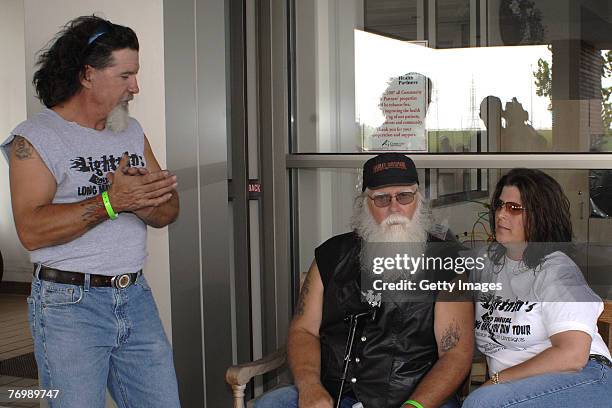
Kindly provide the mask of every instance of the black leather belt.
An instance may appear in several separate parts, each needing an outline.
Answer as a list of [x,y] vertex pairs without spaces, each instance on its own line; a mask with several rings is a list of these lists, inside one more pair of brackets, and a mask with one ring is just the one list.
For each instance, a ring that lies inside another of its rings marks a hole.
[[600,355],[593,354],[589,355],[589,360],[595,361],[610,368],[612,368],[612,363],[609,359],[604,356]]
[[[128,287],[134,283],[142,271],[139,271],[135,273],[129,273],[113,276],[90,274],[90,286],[95,287],[113,287],[119,289],[123,289]],[[42,266],[38,275],[39,279],[59,283],[83,286],[85,281],[85,273],[73,272],[59,270]],[[36,266],[33,272],[36,273]]]

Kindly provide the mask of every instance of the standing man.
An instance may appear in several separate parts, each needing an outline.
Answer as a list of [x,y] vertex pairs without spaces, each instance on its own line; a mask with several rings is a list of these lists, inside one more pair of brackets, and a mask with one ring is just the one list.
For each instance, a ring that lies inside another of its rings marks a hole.
[[35,265],[31,296],[27,299],[41,389],[59,391],[56,398],[47,400],[52,408],[102,408],[105,404],[105,391],[107,386],[119,407],[180,407],[170,344],[166,337],[149,287],[142,273],[146,252],[147,225],[159,228],[174,222],[179,212],[176,176],[161,170],[140,124],[128,115],[128,103],[139,91],[136,78],[139,68],[139,42],[133,30],[94,16],[83,16],[70,21],[41,54],[33,81],[38,96],[47,108],[16,127],[1,146],[10,163],[10,180],[13,214],[18,235]]

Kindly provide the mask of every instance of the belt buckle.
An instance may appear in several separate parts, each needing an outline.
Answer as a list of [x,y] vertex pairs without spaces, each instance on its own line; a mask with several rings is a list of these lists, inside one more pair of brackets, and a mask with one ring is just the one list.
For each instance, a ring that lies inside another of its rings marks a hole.
[[119,289],[123,289],[127,287],[131,284],[131,278],[130,274],[123,274],[121,275],[113,276],[111,279],[111,285],[116,288]]

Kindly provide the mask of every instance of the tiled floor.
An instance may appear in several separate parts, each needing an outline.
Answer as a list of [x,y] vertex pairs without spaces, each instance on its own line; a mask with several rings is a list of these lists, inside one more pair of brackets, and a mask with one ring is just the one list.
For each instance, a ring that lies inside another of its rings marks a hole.
[[[0,295],[0,361],[21,355],[33,352],[33,344],[28,325],[26,295],[0,294]],[[31,402],[26,402],[14,400],[6,403],[6,390],[13,388],[38,388],[38,384],[37,380],[6,376],[0,376],[0,408],[12,408],[16,407],[29,408],[39,407],[39,403]]]

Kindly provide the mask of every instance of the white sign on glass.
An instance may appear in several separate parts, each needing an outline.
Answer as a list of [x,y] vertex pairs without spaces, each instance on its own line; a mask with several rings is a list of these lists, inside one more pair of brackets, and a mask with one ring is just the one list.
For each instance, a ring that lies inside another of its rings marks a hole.
[[428,96],[428,87],[427,78],[417,73],[408,73],[391,79],[386,89],[380,97],[379,107],[385,119],[383,123],[372,131],[371,135],[364,135],[364,150],[372,151],[383,151],[387,150],[400,151],[427,151],[427,140],[425,123],[427,110]]

